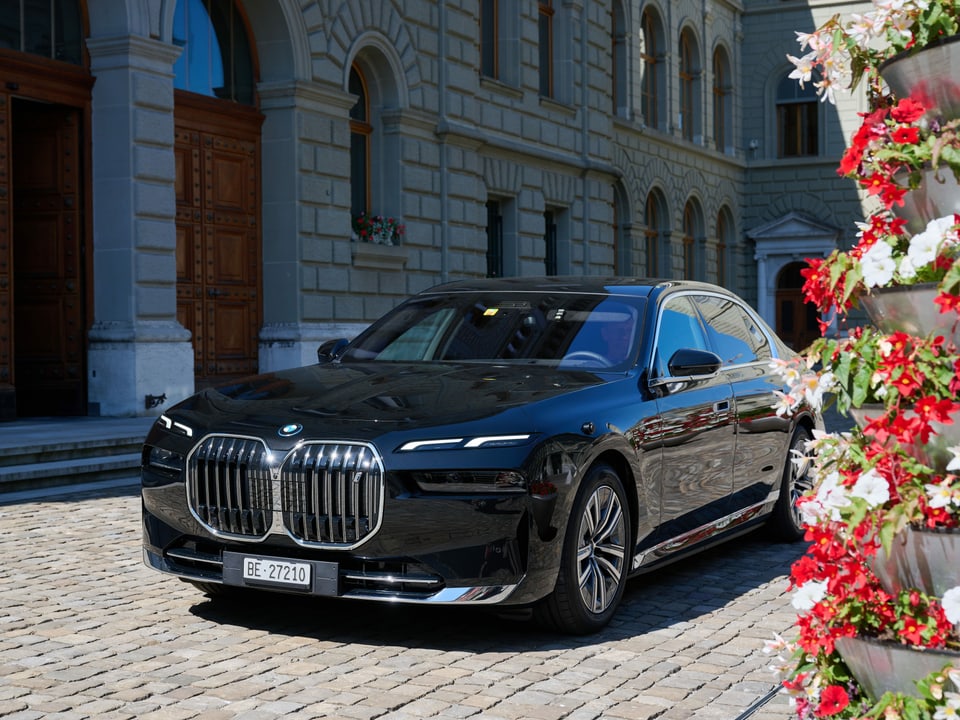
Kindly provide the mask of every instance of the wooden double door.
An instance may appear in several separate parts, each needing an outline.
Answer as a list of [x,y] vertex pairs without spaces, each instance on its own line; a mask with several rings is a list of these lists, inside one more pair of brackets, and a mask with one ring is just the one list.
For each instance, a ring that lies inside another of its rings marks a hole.
[[0,417],[78,415],[86,413],[85,367],[87,314],[84,208],[84,185],[82,113],[80,108],[0,94],[0,151],[0,337],[0,386],[4,387]]
[[195,363],[195,381],[198,388],[257,372],[258,365],[258,335],[262,319],[260,203],[259,176],[261,115],[251,108],[177,92],[176,100],[175,131],[177,225],[177,312],[179,322],[192,333]]

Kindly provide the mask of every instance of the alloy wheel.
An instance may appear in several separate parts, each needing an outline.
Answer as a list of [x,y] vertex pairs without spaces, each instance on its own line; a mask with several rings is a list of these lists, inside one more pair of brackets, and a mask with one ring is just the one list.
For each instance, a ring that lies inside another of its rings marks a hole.
[[624,571],[626,526],[620,498],[609,485],[601,485],[596,488],[586,504],[581,518],[577,556],[579,590],[585,608],[593,613],[602,613],[615,601]]

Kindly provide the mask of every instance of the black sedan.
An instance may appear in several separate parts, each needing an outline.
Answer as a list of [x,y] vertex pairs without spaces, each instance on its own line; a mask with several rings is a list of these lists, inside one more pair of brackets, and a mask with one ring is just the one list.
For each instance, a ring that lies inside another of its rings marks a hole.
[[408,299],[353,340],[327,343],[313,366],[257,376],[196,394],[162,414],[146,438],[142,459],[143,557],[148,566],[191,582],[211,596],[232,595],[245,588],[395,602],[482,604],[532,611],[539,620],[564,632],[587,633],[603,627],[616,611],[627,579],[765,523],[787,541],[803,534],[794,500],[810,487],[803,448],[821,419],[807,409],[786,418],[777,415],[775,391],[784,389],[769,365],[792,354],[748,305],[724,289],[703,283],[586,277],[462,281],[436,287]]

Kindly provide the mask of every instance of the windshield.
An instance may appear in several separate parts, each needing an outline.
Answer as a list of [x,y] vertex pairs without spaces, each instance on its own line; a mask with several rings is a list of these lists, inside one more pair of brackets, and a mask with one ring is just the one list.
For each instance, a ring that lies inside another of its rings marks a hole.
[[343,361],[538,363],[558,367],[599,369],[618,371],[627,370],[634,362],[644,299],[639,297],[610,296],[601,294],[540,293],[455,293],[414,298],[400,306],[369,328],[350,345],[342,357]]

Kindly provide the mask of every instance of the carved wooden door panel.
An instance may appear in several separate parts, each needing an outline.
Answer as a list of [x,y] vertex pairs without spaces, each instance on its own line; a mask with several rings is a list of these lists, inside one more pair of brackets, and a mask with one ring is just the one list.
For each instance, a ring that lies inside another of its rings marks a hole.
[[195,358],[195,373],[198,386],[224,381],[258,371],[258,335],[261,322],[259,202],[259,114],[245,127],[217,127],[206,114],[178,105],[175,143],[177,214],[177,274],[178,320],[192,333]]
[[80,143],[80,111],[64,106],[13,100],[11,153],[13,185],[14,349],[14,373],[18,416],[85,414],[84,367],[84,309]]
[[10,100],[6,94],[0,93],[0,420],[14,417],[16,412],[13,379],[13,364],[12,303],[13,273],[12,236],[10,231],[11,205],[11,184],[9,158],[10,118],[9,114]]

